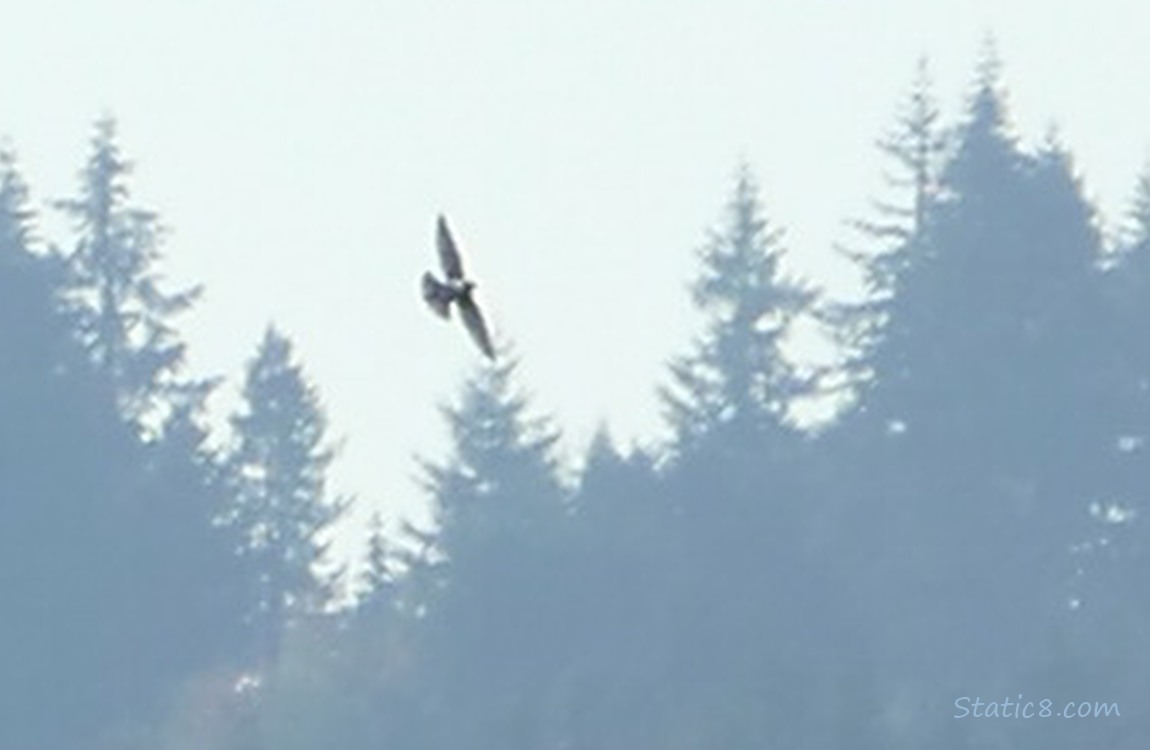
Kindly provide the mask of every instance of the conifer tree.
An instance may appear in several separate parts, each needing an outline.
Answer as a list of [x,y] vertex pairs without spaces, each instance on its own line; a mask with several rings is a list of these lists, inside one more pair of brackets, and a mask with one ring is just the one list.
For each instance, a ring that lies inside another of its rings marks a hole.
[[[892,130],[878,141],[878,148],[891,159],[891,170],[884,173],[886,184],[901,193],[909,193],[909,200],[894,202],[883,200],[874,202],[879,220],[857,222],[857,226],[865,233],[878,238],[888,238],[900,246],[925,230],[930,203],[936,198],[939,186],[939,173],[945,142],[940,130],[940,114],[934,98],[932,80],[928,60],[924,57],[919,60],[914,81]],[[877,280],[885,279],[884,275],[876,274]]]
[[485,542],[506,534],[528,538],[539,526],[546,527],[560,511],[563,492],[557,479],[557,466],[554,450],[560,435],[542,418],[530,416],[527,397],[515,389],[512,378],[518,363],[507,356],[500,363],[482,369],[465,383],[459,404],[442,408],[448,424],[452,448],[450,460],[442,463],[424,462],[425,485],[435,500],[441,539],[446,548],[461,552],[473,534],[482,535],[474,540]]
[[404,597],[419,602],[408,610],[418,615],[418,653],[422,654],[420,680],[430,709],[423,746],[548,744],[554,741],[543,717],[549,681],[567,654],[560,637],[567,625],[567,599],[562,597],[568,511],[554,453],[559,435],[545,419],[530,415],[529,401],[513,383],[516,361],[504,351],[496,364],[485,365],[464,384],[459,402],[442,408],[449,427],[450,451],[443,462],[422,461],[426,486],[432,497],[436,524],[434,547],[416,562],[406,581],[420,590]]
[[621,514],[633,512],[650,501],[655,480],[654,459],[643,450],[634,449],[626,453],[620,450],[605,427],[600,427],[594,434],[588,447],[582,471],[576,507],[581,516],[597,516],[597,523],[609,525],[619,521]]
[[[991,52],[979,65],[972,95],[941,175],[940,192],[930,206],[923,241],[903,271],[889,305],[889,322],[868,360],[875,382],[865,395],[865,409],[842,427],[851,434],[855,453],[838,467],[848,479],[839,485],[849,517],[845,553],[858,571],[861,602],[877,603],[876,647],[885,661],[920,660],[923,691],[976,675],[1005,677],[1051,657],[1053,624],[1066,616],[1068,585],[1074,565],[1069,550],[1087,532],[1089,498],[1103,489],[1099,470],[1107,407],[1090,362],[1102,357],[1099,282],[1100,241],[1092,207],[1084,197],[1068,153],[1054,141],[1035,151],[1024,150],[1011,130],[997,58]],[[913,655],[906,645],[942,631],[952,634],[945,649]],[[887,625],[883,613],[893,609],[918,614]],[[977,631],[978,622],[994,622],[993,640]]]
[[394,569],[396,554],[390,541],[386,535],[381,515],[377,512],[372,515],[368,525],[368,536],[365,565],[361,578],[362,593],[359,605],[361,609],[365,607],[373,609],[389,606],[392,602],[392,595],[397,583]]
[[118,542],[126,491],[138,476],[134,443],[115,410],[110,391],[100,384],[75,339],[61,301],[65,275],[59,260],[36,249],[36,218],[29,206],[28,191],[9,149],[0,152],[0,474],[4,486],[0,508],[0,595],[10,604],[0,628],[0,694],[4,695],[5,713],[0,725],[0,746],[29,748],[58,747],[97,737],[108,723],[121,720],[138,705],[136,689],[109,677],[126,649],[121,631],[125,570]]
[[[1094,343],[1090,330],[1098,325],[1101,246],[1093,209],[1085,199],[1068,154],[1054,142],[1033,155],[1024,151],[1009,130],[996,57],[982,61],[967,116],[943,178],[948,198],[940,205],[927,256],[911,270],[907,289],[897,302],[900,322],[889,347],[878,354],[878,368],[886,373],[886,387],[902,392],[905,405],[936,416],[919,427],[940,430],[950,439],[962,435],[978,444],[966,454],[994,456],[985,439],[1010,440],[1014,451],[1051,448],[1041,439],[1058,433],[1022,436],[1014,430],[1028,430],[1058,414],[1069,416],[1066,405],[1087,394],[1088,383],[1075,381],[1084,370],[1073,365]],[[1050,454],[1028,458],[1029,471],[1050,460]],[[905,357],[908,350],[914,363],[884,357]],[[932,394],[946,394],[946,402],[934,401]],[[978,412],[986,421],[970,419]]]
[[28,207],[28,188],[18,170],[15,154],[7,143],[0,147],[0,245],[9,261],[20,252],[28,252],[32,243],[32,212]]
[[294,358],[290,340],[269,325],[247,370],[243,388],[243,408],[231,421],[238,440],[230,459],[236,484],[236,500],[229,519],[243,534],[241,552],[255,571],[256,585],[250,615],[261,658],[274,656],[284,630],[295,618],[322,610],[332,600],[334,581],[321,578],[316,568],[324,562],[328,544],[323,536],[346,510],[347,500],[328,496],[326,472],[335,454],[328,442],[326,419],[317,393]]
[[[238,669],[250,643],[245,622],[246,606],[254,587],[252,572],[239,552],[243,542],[239,529],[225,522],[234,500],[223,457],[210,445],[204,405],[198,396],[175,400],[162,434],[147,444],[130,539],[126,544],[148,575],[137,583],[136,597],[144,608],[133,619],[147,623],[150,638],[137,640],[138,654],[147,646],[155,647],[155,658],[171,674],[182,676],[221,665]],[[187,644],[181,648],[172,648],[173,642]]]
[[[879,342],[890,319],[890,307],[905,273],[917,254],[924,252],[931,210],[939,198],[942,160],[946,142],[940,131],[939,112],[934,97],[928,63],[925,57],[919,60],[914,82],[891,131],[878,141],[878,146],[892,166],[884,174],[885,182],[899,197],[874,201],[876,218],[849,222],[866,243],[866,248],[841,251],[860,267],[863,275],[863,301],[828,306],[820,316],[832,327],[833,335],[844,351],[844,379],[841,385],[857,391],[864,390],[873,374],[869,368],[870,357]],[[853,400],[862,399],[862,393],[852,393]]]
[[675,360],[671,366],[671,384],[660,391],[674,437],[674,452],[681,457],[698,449],[704,439],[720,431],[740,436],[729,441],[731,446],[743,441],[765,451],[771,449],[770,437],[789,433],[789,410],[796,398],[809,392],[811,385],[783,355],[783,343],[793,320],[809,310],[814,295],[797,282],[785,277],[781,269],[781,232],[769,224],[763,213],[757,186],[745,164],[740,168],[723,223],[700,251],[702,268],[691,289],[694,304],[707,316],[705,331],[690,353]]
[[179,373],[186,352],[172,325],[176,316],[190,308],[199,295],[199,287],[173,292],[167,291],[159,268],[164,230],[155,211],[134,207],[128,181],[132,166],[121,153],[115,120],[107,116],[96,122],[87,162],[81,173],[78,196],[56,203],[72,221],[76,237],[73,249],[66,255],[69,269],[68,296],[76,312],[80,338],[98,369],[115,389],[122,413],[135,424],[152,428],[166,416],[165,399],[180,388],[201,388],[205,385],[182,381]]
[[[3,286],[0,302],[4,307],[0,322],[3,327],[4,339],[0,344],[0,377],[12,378],[40,367],[22,383],[30,387],[37,383],[48,385],[76,367],[54,358],[65,357],[74,347],[63,346],[69,321],[62,312],[61,292],[64,282],[63,267],[56,257],[36,251],[35,215],[29,206],[29,190],[17,166],[14,152],[5,145],[0,151],[0,282]],[[14,396],[20,390],[12,385],[0,391]]]

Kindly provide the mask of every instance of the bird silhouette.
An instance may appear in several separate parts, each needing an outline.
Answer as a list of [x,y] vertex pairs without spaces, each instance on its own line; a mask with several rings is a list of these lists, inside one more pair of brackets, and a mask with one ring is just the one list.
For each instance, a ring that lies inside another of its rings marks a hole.
[[486,357],[495,360],[495,352],[483,317],[473,297],[475,283],[465,278],[461,258],[444,216],[440,215],[437,220],[437,248],[440,265],[446,279],[442,282],[430,272],[425,272],[422,278],[422,296],[432,310],[441,318],[449,319],[452,303],[456,305],[461,320],[473,340]]

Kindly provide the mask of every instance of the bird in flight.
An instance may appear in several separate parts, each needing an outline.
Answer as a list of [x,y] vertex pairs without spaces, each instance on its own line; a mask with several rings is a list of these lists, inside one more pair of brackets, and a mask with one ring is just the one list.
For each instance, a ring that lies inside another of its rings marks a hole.
[[495,360],[495,352],[483,317],[473,297],[475,283],[465,278],[460,254],[444,217],[440,215],[437,221],[437,246],[439,261],[446,280],[441,282],[430,272],[425,272],[422,278],[422,296],[432,310],[442,318],[449,319],[452,302],[456,305],[462,322],[479,349],[490,359]]

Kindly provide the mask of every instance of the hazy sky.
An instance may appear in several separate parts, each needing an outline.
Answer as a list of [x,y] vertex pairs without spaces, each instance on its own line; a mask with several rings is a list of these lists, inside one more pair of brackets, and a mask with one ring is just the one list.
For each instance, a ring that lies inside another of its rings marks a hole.
[[288,331],[327,404],[334,434],[347,440],[334,472],[337,487],[395,515],[420,506],[412,455],[442,453],[444,428],[435,405],[452,396],[478,358],[462,331],[432,318],[417,296],[417,277],[433,263],[433,216],[449,214],[490,317],[522,357],[521,377],[540,410],[556,416],[573,457],[601,420],[624,442],[659,434],[655,392],[669,356],[686,346],[696,325],[685,290],[704,231],[719,217],[738,161],[745,158],[759,178],[769,216],[785,229],[794,267],[832,286],[845,277],[828,248],[882,188],[874,139],[890,125],[922,53],[930,57],[944,114],[957,114],[985,36],[996,36],[1018,133],[1034,142],[1056,123],[1109,222],[1120,220],[1137,173],[1150,154],[1150,100],[1145,91],[1147,6],[1136,0],[664,0],[389,2],[385,0],[30,0],[6,9],[0,56],[0,132],[12,140],[38,202],[72,193],[96,116],[115,114],[127,155],[136,163],[135,199],[159,212],[173,232],[165,248],[173,282],[206,284],[206,299],[183,324],[196,371],[230,376],[230,392],[269,320]]

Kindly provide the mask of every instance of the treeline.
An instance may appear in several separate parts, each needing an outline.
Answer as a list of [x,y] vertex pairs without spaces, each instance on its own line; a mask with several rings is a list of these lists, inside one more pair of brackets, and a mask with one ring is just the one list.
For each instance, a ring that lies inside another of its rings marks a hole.
[[333,582],[316,579],[313,566],[324,550],[317,536],[339,516],[346,504],[325,492],[324,471],[331,457],[322,410],[284,335],[269,327],[245,373],[242,408],[232,419],[232,437],[224,449],[210,447],[204,402],[219,382],[189,377],[175,320],[195,302],[199,289],[171,290],[158,269],[164,231],[156,214],[133,204],[129,183],[130,166],[120,152],[113,120],[98,121],[76,195],[52,204],[72,221],[67,244],[49,244],[38,235],[37,220],[11,151],[0,152],[0,600],[0,746],[7,749],[155,747],[175,707],[272,663],[287,622],[330,602]]
[[[222,449],[210,447],[202,406],[215,384],[188,377],[175,321],[196,291],[168,291],[156,268],[162,231],[154,214],[133,207],[111,123],[99,124],[77,197],[59,204],[76,221],[66,249],[43,244],[11,156],[4,159],[0,198],[0,448],[3,623],[0,636],[1,745],[16,748],[637,748],[1143,747],[1147,737],[1147,536],[1141,516],[1150,482],[1150,172],[1140,180],[1128,221],[1109,243],[1062,143],[1027,147],[1012,133],[995,59],[981,62],[960,122],[942,123],[923,68],[882,147],[892,185],[850,244],[867,282],[862,302],[835,305],[779,268],[786,242],[745,167],[738,172],[725,211],[701,248],[692,297],[705,326],[671,363],[659,392],[669,427],[662,446],[624,449],[600,433],[573,482],[555,457],[560,428],[533,411],[516,380],[514,353],[478,370],[444,413],[452,436],[449,455],[420,465],[436,523],[390,539],[376,523],[360,581],[315,576],[324,531],[348,505],[323,487],[331,454],[319,401],[282,335],[270,328],[245,374],[244,404]],[[815,319],[837,340],[842,356],[835,368],[799,366],[784,354],[794,322]],[[835,397],[844,405],[835,421],[816,432],[799,428],[795,411],[811,399]],[[1066,719],[1040,716],[1044,699],[1059,713],[1069,703],[1114,704],[1120,716]],[[341,585],[364,592],[351,609],[329,607]],[[977,699],[1000,718],[956,718]]]

